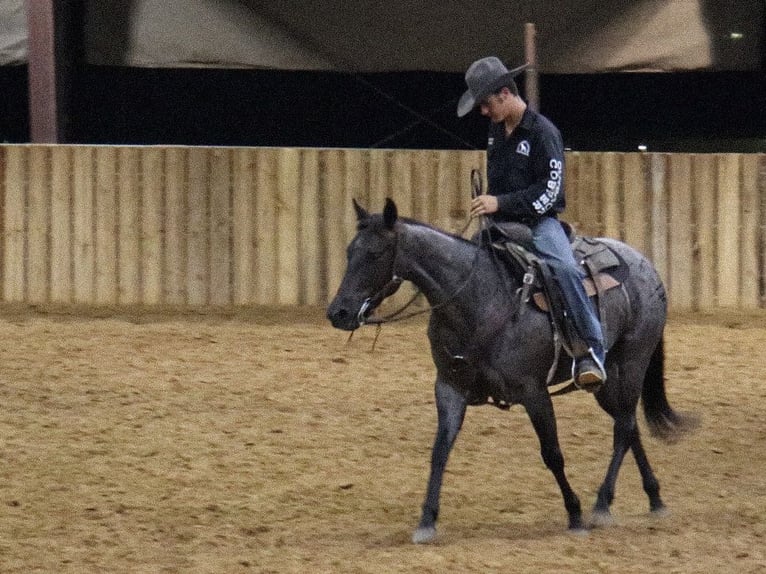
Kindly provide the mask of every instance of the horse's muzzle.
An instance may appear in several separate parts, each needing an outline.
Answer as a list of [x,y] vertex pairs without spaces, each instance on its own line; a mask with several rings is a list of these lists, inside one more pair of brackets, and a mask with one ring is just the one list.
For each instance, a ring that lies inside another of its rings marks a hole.
[[335,300],[329,307],[327,313],[327,317],[333,326],[335,328],[348,331],[353,331],[363,325],[367,317],[373,310],[369,299],[364,301],[361,307],[356,311],[350,310],[348,306],[336,303]]

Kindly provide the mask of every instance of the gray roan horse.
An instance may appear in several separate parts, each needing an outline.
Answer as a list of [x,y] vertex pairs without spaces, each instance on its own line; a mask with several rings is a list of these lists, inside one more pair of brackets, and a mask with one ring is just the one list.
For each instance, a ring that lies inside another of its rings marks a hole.
[[[438,427],[432,452],[430,476],[420,522],[412,537],[415,543],[429,542],[435,537],[442,481],[449,453],[459,432],[468,405],[493,403],[503,406],[520,403],[525,408],[539,438],[543,461],[554,475],[563,496],[570,530],[585,531],[580,502],[566,478],[549,387],[549,371],[556,360],[550,317],[515,295],[523,280],[507,265],[498,263],[488,248],[414,220],[398,217],[395,203],[387,198],[383,214],[370,214],[354,201],[359,230],[347,249],[347,271],[326,314],[334,327],[350,331],[362,326],[381,301],[392,294],[403,280],[411,281],[426,297],[431,307],[428,335],[437,373],[435,387]],[[664,510],[656,479],[642,445],[635,416],[640,397],[651,433],[669,442],[693,426],[693,419],[673,411],[667,400],[664,385],[663,333],[666,319],[666,296],[662,282],[648,260],[623,242],[602,238],[603,242],[620,257],[628,271],[620,288],[606,291],[601,302],[608,351],[606,365],[608,380],[594,395],[599,405],[614,419],[613,452],[591,516],[592,525],[608,525],[618,472],[627,450],[633,451],[652,512]],[[571,360],[564,356],[550,384],[562,383],[571,377]]]

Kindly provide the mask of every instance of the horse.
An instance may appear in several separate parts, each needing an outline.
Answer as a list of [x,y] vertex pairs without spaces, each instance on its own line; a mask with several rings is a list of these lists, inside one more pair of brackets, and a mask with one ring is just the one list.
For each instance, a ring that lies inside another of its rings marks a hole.
[[438,422],[431,457],[431,466],[421,517],[411,539],[416,544],[435,540],[442,482],[447,461],[469,406],[489,403],[504,408],[518,404],[526,410],[539,440],[542,458],[559,486],[568,518],[568,530],[580,533],[612,523],[611,508],[619,469],[628,450],[633,452],[652,514],[665,511],[658,481],[644,451],[637,421],[637,404],[641,398],[650,433],[670,443],[696,426],[695,415],[679,413],[669,405],[665,390],[663,337],[667,314],[666,292],[654,267],[643,255],[623,242],[607,238],[594,238],[619,256],[626,273],[620,286],[601,294],[599,304],[607,351],[605,383],[593,394],[599,406],[613,418],[613,449],[604,480],[599,488],[589,524],[584,521],[580,501],[567,479],[549,387],[571,379],[571,359],[564,354],[558,358],[549,315],[516,295],[523,289],[524,277],[509,265],[500,264],[489,247],[413,219],[399,216],[395,202],[388,197],[382,214],[370,214],[353,199],[357,220],[357,232],[347,249],[347,268],[337,292],[327,309],[327,316],[333,327],[350,332],[374,320],[373,311],[407,279],[423,293],[430,307],[428,334],[432,358],[436,367],[435,398]]

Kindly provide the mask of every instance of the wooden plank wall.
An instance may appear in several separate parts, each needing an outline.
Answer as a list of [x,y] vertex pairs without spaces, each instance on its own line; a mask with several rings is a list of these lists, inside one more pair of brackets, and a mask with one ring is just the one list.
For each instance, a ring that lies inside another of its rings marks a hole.
[[766,154],[571,153],[567,157],[566,179],[569,202],[565,217],[584,233],[614,237],[625,241],[647,255],[662,276],[668,290],[670,306],[675,310],[708,310],[719,308],[755,309],[764,306],[764,270],[766,266],[766,238],[764,218],[766,214]]
[[[125,305],[230,306],[264,304],[323,305],[332,297],[345,269],[345,247],[354,235],[355,219],[352,197],[373,211],[380,210],[386,197],[395,198],[401,213],[468,236],[477,229],[468,223],[470,169],[484,167],[483,151],[428,151],[268,148],[0,145],[0,298],[9,302],[118,306]],[[583,233],[622,239],[649,256],[667,284],[671,309],[706,310],[721,307],[752,309],[764,306],[766,159],[765,154],[568,153],[565,177],[568,197],[566,218]]]

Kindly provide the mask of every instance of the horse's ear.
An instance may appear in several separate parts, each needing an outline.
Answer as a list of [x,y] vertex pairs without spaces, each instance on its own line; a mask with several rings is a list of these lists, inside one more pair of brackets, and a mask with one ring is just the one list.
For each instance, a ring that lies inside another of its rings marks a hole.
[[384,223],[387,228],[392,229],[398,217],[398,213],[396,205],[394,201],[390,198],[386,198],[386,200],[383,215],[384,219]]
[[357,216],[357,220],[360,221],[369,217],[369,213],[362,207],[358,203],[355,198],[352,198],[353,205]]

